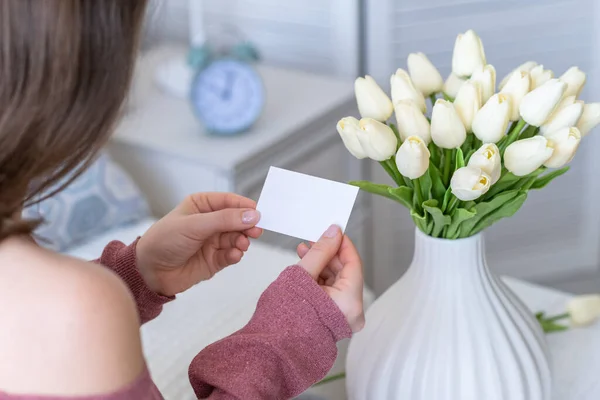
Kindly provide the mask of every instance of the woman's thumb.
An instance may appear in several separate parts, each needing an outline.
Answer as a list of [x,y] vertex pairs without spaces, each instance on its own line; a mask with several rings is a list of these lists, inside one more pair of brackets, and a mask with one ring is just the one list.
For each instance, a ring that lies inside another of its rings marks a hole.
[[316,243],[315,243],[298,264],[302,267],[316,280],[324,269],[335,256],[338,252],[342,241],[343,236],[340,228],[335,225],[331,225],[327,230]]

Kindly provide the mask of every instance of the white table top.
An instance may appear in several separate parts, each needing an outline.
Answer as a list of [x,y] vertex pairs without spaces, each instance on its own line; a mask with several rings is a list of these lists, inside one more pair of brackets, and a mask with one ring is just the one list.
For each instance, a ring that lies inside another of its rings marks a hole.
[[[271,248],[255,242],[241,264],[222,272],[211,281],[199,285],[197,289],[185,294],[167,308],[161,317],[144,329],[144,341],[154,355],[148,358],[150,368],[161,389],[167,394],[177,387],[182,391],[166,399],[185,399],[182,394],[186,391],[187,380],[177,380],[174,373],[179,367],[185,375],[188,363],[197,351],[210,343],[231,333],[243,326],[250,317],[260,294],[285,266],[295,263],[298,258],[293,254]],[[600,398],[600,324],[589,328],[547,335],[553,358],[554,382],[554,400],[596,400]],[[522,298],[532,311],[536,312],[544,310],[552,314],[562,313],[569,295],[512,279],[505,279],[510,287]],[[319,388],[318,393],[326,399],[343,399],[343,388],[340,381],[330,387]],[[218,298],[213,296],[215,292],[223,293]],[[197,309],[197,313],[189,313],[190,308]],[[205,304],[210,304],[210,308],[200,306]],[[164,363],[167,358],[171,362]]]
[[311,122],[352,101],[354,97],[352,82],[331,77],[327,77],[286,69],[264,66],[259,66],[257,70],[263,78],[267,96],[265,109],[261,118],[250,132],[232,137],[213,136],[206,134],[194,114],[188,101],[162,93],[154,83],[154,71],[160,63],[175,57],[185,57],[185,49],[171,46],[153,50],[143,56],[138,66],[132,93],[134,100],[131,108],[117,128],[112,140],[145,145],[153,149],[161,149],[174,155],[192,158],[197,162],[229,169],[275,143],[297,132]]

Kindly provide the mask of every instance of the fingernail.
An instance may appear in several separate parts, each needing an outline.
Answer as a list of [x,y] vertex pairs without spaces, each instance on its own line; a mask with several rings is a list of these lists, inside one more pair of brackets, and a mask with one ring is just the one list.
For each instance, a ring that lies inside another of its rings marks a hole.
[[260,214],[258,211],[254,210],[248,210],[243,213],[242,218],[242,222],[245,224],[253,224],[257,223],[260,218]]
[[336,237],[336,236],[340,230],[340,228],[336,225],[331,225],[325,232],[323,236],[328,238],[332,238]]

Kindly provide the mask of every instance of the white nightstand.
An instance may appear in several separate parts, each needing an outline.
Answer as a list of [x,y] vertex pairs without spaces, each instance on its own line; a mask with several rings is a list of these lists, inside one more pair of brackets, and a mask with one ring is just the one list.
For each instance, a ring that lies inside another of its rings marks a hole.
[[[336,122],[342,117],[356,114],[352,82],[261,65],[258,69],[266,84],[267,102],[263,116],[250,133],[232,137],[209,136],[194,116],[189,102],[166,95],[155,87],[153,79],[155,68],[161,61],[174,56],[184,57],[185,48],[165,47],[148,52],[142,57],[134,83],[131,106],[108,146],[113,157],[132,174],[135,180],[149,197],[153,212],[160,217],[175,207],[187,194],[205,191],[232,191],[257,200],[270,165],[276,166],[342,182],[363,177],[361,164],[347,153],[335,129]],[[348,232],[366,258],[365,226],[369,215],[366,201],[361,197],[355,206]],[[266,233],[263,240],[285,248],[295,248],[298,240]]]

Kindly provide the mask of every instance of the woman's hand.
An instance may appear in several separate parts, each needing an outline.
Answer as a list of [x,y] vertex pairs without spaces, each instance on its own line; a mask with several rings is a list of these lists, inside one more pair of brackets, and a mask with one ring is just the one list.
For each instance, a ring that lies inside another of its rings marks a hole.
[[226,267],[238,263],[250,246],[249,238],[257,238],[262,234],[262,230],[255,227],[261,217],[255,209],[256,204],[253,200],[229,193],[202,193],[190,196],[174,210],[152,226],[137,243],[137,265],[146,282],[152,290],[162,295],[169,296],[183,292],[201,281],[207,280]]
[[362,263],[359,255],[353,243],[348,237],[343,235],[339,227],[331,226],[319,240],[310,247],[303,243],[298,246],[297,252],[301,260],[298,264],[303,267],[333,300],[345,316],[353,332],[358,332],[364,327],[365,319],[363,309],[363,282]]

